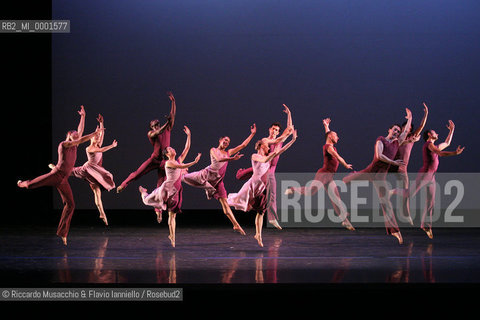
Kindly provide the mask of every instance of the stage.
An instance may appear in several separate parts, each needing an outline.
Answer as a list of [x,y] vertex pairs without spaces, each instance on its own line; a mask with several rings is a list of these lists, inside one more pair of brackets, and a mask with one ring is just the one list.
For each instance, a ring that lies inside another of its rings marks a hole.
[[280,230],[265,226],[263,233],[264,248],[259,246],[254,238],[253,213],[238,218],[248,235],[243,236],[233,231],[227,219],[219,213],[216,220],[211,219],[212,225],[196,224],[199,220],[177,217],[176,248],[169,245],[167,220],[157,224],[153,213],[140,213],[137,220],[128,225],[127,221],[118,222],[113,215],[109,216],[110,226],[104,226],[94,213],[75,213],[78,217],[73,219],[66,248],[55,234],[56,224],[43,223],[39,225],[27,224],[1,225],[0,230],[0,280],[3,285],[22,286],[32,285],[41,286],[96,284],[139,284],[143,285],[184,284],[327,284],[335,283],[356,284],[400,283],[419,284],[431,283],[444,284],[465,284],[478,283],[480,279],[480,256],[477,251],[480,246],[480,233],[475,228],[434,228],[434,239],[428,239],[424,232],[417,228],[401,228],[405,244],[399,245],[394,237],[386,235],[383,228],[362,228],[352,231],[341,228],[291,228]]

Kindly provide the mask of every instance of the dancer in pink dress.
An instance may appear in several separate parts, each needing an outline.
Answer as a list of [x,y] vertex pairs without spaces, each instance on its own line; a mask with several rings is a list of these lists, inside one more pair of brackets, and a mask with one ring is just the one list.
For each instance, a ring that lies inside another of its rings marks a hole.
[[59,143],[58,148],[58,161],[55,167],[50,172],[30,180],[23,181],[19,180],[16,185],[21,188],[32,189],[47,186],[56,187],[62,199],[64,206],[57,230],[57,234],[62,240],[64,245],[67,245],[67,237],[69,230],[71,220],[75,206],[74,200],[71,188],[68,182],[68,179],[72,172],[75,164],[78,145],[89,140],[99,132],[103,130],[99,128],[94,132],[84,136],[83,135],[85,119],[85,111],[83,105],[78,113],[81,117],[77,130],[72,130],[68,132],[65,140]]
[[255,146],[257,153],[253,154],[251,157],[253,172],[252,176],[242,187],[238,193],[232,193],[228,194],[227,202],[229,206],[233,206],[235,209],[247,212],[251,210],[256,210],[257,214],[255,219],[256,233],[254,236],[260,246],[263,247],[262,235],[263,219],[263,214],[267,209],[268,203],[268,199],[265,198],[266,186],[265,175],[267,175],[271,166],[270,162],[275,158],[288,149],[295,141],[297,137],[297,133],[295,130],[291,141],[277,151],[270,152],[270,149],[268,145],[263,139],[258,141]]
[[435,198],[435,190],[436,186],[435,181],[435,175],[437,171],[439,163],[439,157],[459,155],[463,152],[464,147],[458,146],[455,151],[442,151],[450,145],[453,136],[455,125],[450,119],[447,128],[449,129],[449,133],[445,141],[437,146],[433,143],[438,139],[438,134],[433,130],[426,130],[424,133],[424,140],[426,141],[423,147],[423,165],[416,178],[415,189],[410,192],[410,197],[416,195],[423,187],[427,187],[427,194],[425,207],[421,219],[421,229],[424,230],[429,238],[433,238],[432,225],[432,216]]
[[[415,142],[419,141],[421,133],[426,123],[428,115],[428,109],[427,105],[423,102],[424,108],[424,115],[421,122],[419,127],[413,132],[413,126],[411,126],[410,130],[407,134],[406,140],[403,144],[399,146],[398,150],[393,160],[401,160],[404,162],[398,166],[390,166],[389,171],[396,173],[398,178],[402,184],[403,188],[394,189],[390,191],[390,195],[397,194],[402,194],[402,203],[403,215],[412,226],[413,222],[410,215],[410,210],[408,198],[409,183],[409,179],[407,169],[408,164],[412,149]],[[402,125],[402,130],[405,126],[406,122]]]
[[388,234],[394,236],[398,241],[400,245],[404,242],[398,226],[389,197],[389,190],[386,179],[389,168],[392,165],[398,166],[404,163],[402,160],[393,160],[398,150],[399,145],[403,144],[407,133],[410,129],[412,117],[410,110],[407,107],[406,114],[407,124],[402,132],[399,125],[393,125],[389,128],[387,137],[380,136],[376,139],[374,158],[368,167],[358,172],[353,173],[343,178],[344,183],[348,183],[354,180],[371,180],[379,198],[384,218],[385,227]]
[[[276,182],[275,173],[277,164],[279,160],[278,156],[270,161],[270,167],[267,175],[266,176],[266,185],[268,206],[267,207],[267,218],[268,222],[278,229],[282,229],[278,222],[278,218],[276,202]],[[269,147],[269,152],[279,151],[283,143],[293,131],[293,123],[290,109],[283,103],[284,111],[287,115],[287,127],[280,137],[278,135],[281,129],[280,123],[276,122],[271,125],[269,129],[269,136],[262,139]],[[251,177],[253,170],[251,167],[246,169],[238,169],[236,176],[238,180],[246,180]]]
[[160,121],[157,119],[150,121],[150,129],[147,135],[149,140],[153,147],[153,152],[150,157],[146,161],[142,163],[138,169],[130,174],[121,184],[117,189],[117,193],[123,191],[131,181],[136,180],[153,170],[157,170],[158,172],[157,187],[161,185],[165,178],[165,160],[162,159],[162,151],[166,149],[170,144],[171,131],[173,127],[176,113],[176,106],[175,99],[172,93],[169,91],[168,95],[171,102],[171,108],[170,113],[167,117],[167,122],[160,126]]
[[286,195],[297,193],[311,195],[316,193],[320,189],[325,189],[332,203],[334,210],[342,222],[342,226],[346,227],[349,230],[355,230],[348,219],[349,214],[345,206],[340,197],[337,186],[333,178],[337,170],[340,163],[347,169],[352,169],[352,165],[346,163],[344,159],[339,155],[334,145],[340,140],[336,132],[330,130],[329,125],[331,121],[329,117],[323,120],[324,129],[325,129],[326,142],[323,148],[324,163],[322,168],[318,170],[310,187],[288,188],[285,192]]
[[207,167],[199,171],[189,173],[183,176],[182,181],[193,187],[205,189],[206,193],[207,199],[215,198],[220,202],[223,211],[233,225],[233,229],[244,235],[246,234],[235,218],[227,202],[227,194],[223,180],[225,175],[228,162],[240,159],[243,155],[237,153],[246,147],[256,133],[256,127],[253,123],[250,134],[241,144],[236,147],[227,150],[230,143],[230,139],[227,135],[220,138],[218,147],[210,149],[210,156],[211,164]]
[[104,123],[102,115],[99,115],[97,119],[100,130],[97,135],[96,135],[90,139],[90,145],[86,148],[86,152],[88,160],[84,165],[73,169],[72,173],[75,177],[86,180],[89,184],[94,194],[95,203],[100,213],[100,217],[107,226],[108,224],[107,218],[104,210],[101,195],[102,189],[109,191],[115,188],[115,184],[113,179],[113,175],[102,166],[103,153],[113,148],[117,147],[117,142],[115,139],[112,144],[108,146],[102,147],[104,138]]
[[199,162],[201,154],[199,153],[193,162],[184,164],[183,162],[190,148],[191,140],[191,134],[189,128],[184,125],[184,131],[187,135],[187,139],[184,150],[177,160],[175,160],[176,152],[172,147],[167,147],[162,153],[167,160],[165,164],[166,179],[159,188],[158,187],[149,194],[146,189],[140,186],[139,189],[144,204],[155,207],[160,213],[164,210],[167,210],[169,215],[168,224],[170,233],[168,237],[171,241],[171,245],[175,247],[176,214],[181,212],[182,196],[182,190],[181,181],[186,169]]

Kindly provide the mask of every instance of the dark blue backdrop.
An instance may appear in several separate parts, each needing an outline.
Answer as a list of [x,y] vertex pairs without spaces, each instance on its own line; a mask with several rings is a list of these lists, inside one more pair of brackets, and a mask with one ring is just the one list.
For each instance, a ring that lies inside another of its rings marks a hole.
[[[477,140],[480,97],[480,1],[384,1],[380,0],[350,1],[261,1],[257,0],[231,1],[105,1],[83,0],[79,1],[52,1],[52,18],[71,20],[71,33],[52,35],[52,161],[56,161],[56,146],[78,122],[77,110],[82,103],[87,111],[86,133],[95,129],[97,113],[103,114],[106,126],[105,145],[117,138],[119,147],[104,154],[104,166],[113,173],[118,185],[150,155],[152,150],[146,136],[149,121],[167,114],[171,106],[165,92],[171,89],[176,97],[178,110],[171,143],[180,152],[184,144],[183,124],[192,130],[192,146],[187,161],[192,160],[197,152],[204,154],[200,163],[191,169],[201,169],[209,164],[208,149],[217,145],[219,135],[230,135],[233,145],[240,143],[249,133],[250,124],[256,123],[258,130],[253,142],[243,151],[245,158],[229,164],[226,181],[227,191],[237,191],[242,184],[233,178],[237,168],[248,166],[254,142],[267,134],[267,127],[274,121],[286,122],[281,103],[290,106],[299,137],[294,146],[280,158],[277,172],[315,172],[322,164],[323,128],[321,122],[324,117],[332,118],[332,127],[341,138],[337,148],[342,156],[357,169],[362,169],[372,160],[375,137],[385,134],[390,124],[404,121],[404,107],[410,107],[417,126],[423,114],[422,101],[430,106],[430,114],[426,127],[435,129],[443,140],[447,135],[446,123],[451,118],[457,126],[450,150],[461,144],[467,147],[462,156],[442,159],[439,172],[477,172],[478,144]],[[138,184],[153,189],[157,174],[150,173],[118,195],[113,192],[104,195],[104,206],[111,209],[144,208],[137,191]],[[219,208],[219,203],[206,201],[203,191],[184,186],[184,208]],[[94,208],[93,198],[87,183],[71,178],[78,208]],[[415,173],[421,166],[421,141],[413,149],[409,170]],[[79,148],[78,166],[85,161],[84,145]]]

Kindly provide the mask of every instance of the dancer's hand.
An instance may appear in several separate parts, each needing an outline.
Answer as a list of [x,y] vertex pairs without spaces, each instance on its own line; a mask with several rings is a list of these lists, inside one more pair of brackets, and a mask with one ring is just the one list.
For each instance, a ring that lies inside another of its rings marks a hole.
[[455,126],[452,120],[449,120],[449,124],[448,122],[447,128],[451,131],[454,130]]
[[168,91],[167,94],[170,100],[173,102],[175,101],[175,99],[172,92]]
[[243,158],[243,154],[238,153],[236,154],[232,157],[233,160],[237,160],[241,158],[242,156]]
[[406,116],[405,117],[406,119],[410,119],[412,118],[412,114],[410,110],[411,109],[405,108],[406,112]]
[[111,147],[117,147],[118,143],[116,140],[114,140],[111,145],[113,146]]
[[189,128],[185,125],[184,127],[184,131],[187,136],[190,136],[191,134],[191,132]]
[[394,165],[399,166],[404,165],[404,161],[400,159],[396,160],[395,159],[392,163],[392,165]]
[[352,164],[348,164],[344,167],[351,170],[353,170],[353,165]]
[[465,147],[458,146],[456,150],[456,155],[458,155],[462,153],[465,148]]
[[198,153],[194,161],[196,163],[198,163],[199,159],[200,161],[201,153]]
[[103,123],[103,116],[100,114],[99,114],[96,120],[100,123]]
[[251,134],[255,134],[256,132],[256,124],[254,123],[251,127]]
[[331,121],[331,120],[330,118],[326,118],[322,120],[323,124],[323,125],[328,127]]
[[283,103],[284,108],[283,112],[285,112],[287,114],[291,114],[291,112],[285,103],[284,105]]
[[424,108],[424,113],[427,114],[428,112],[428,108],[425,102],[423,102]]
[[81,116],[85,116],[86,114],[83,104],[82,106],[81,104],[80,108],[81,108],[78,112],[79,115]]
[[292,140],[296,141],[295,140],[297,139],[298,135],[297,130],[294,130],[293,133]]

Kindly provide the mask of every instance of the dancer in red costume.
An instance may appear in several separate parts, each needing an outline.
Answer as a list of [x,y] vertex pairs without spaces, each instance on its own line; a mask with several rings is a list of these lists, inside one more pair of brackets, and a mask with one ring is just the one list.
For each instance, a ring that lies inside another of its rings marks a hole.
[[402,132],[399,125],[393,125],[389,128],[387,137],[380,136],[376,139],[374,158],[368,167],[358,172],[353,173],[342,179],[346,184],[354,180],[368,180],[372,181],[380,201],[380,205],[382,209],[387,234],[392,235],[397,238],[400,244],[404,242],[398,226],[389,197],[389,189],[387,185],[386,178],[390,165],[400,166],[404,162],[401,160],[393,160],[396,154],[399,146],[405,141],[406,135],[410,129],[412,117],[410,110],[407,107],[406,114],[407,124]]
[[115,188],[115,184],[113,179],[113,175],[102,166],[103,153],[113,148],[117,147],[117,142],[115,139],[112,144],[104,147],[102,147],[104,138],[104,123],[102,115],[99,115],[97,119],[99,123],[99,127],[101,130],[95,136],[90,139],[90,144],[86,149],[88,161],[84,165],[73,169],[72,173],[75,177],[86,180],[89,184],[94,194],[95,203],[100,213],[100,217],[107,226],[108,224],[107,218],[104,210],[101,195],[102,189],[109,191]]
[[77,152],[77,146],[89,140],[101,131],[105,130],[97,127],[96,131],[87,135],[83,136],[85,117],[85,111],[83,105],[78,113],[81,117],[80,122],[78,126],[77,131],[73,130],[68,132],[65,140],[59,143],[58,148],[58,161],[56,165],[50,172],[30,180],[23,181],[19,180],[16,185],[21,188],[32,189],[47,186],[56,187],[62,199],[64,206],[57,230],[57,234],[62,240],[64,245],[67,245],[67,237],[69,230],[71,220],[75,206],[74,200],[71,188],[68,182],[68,179],[74,168]]
[[237,153],[246,147],[256,133],[256,126],[253,124],[250,135],[238,146],[227,150],[230,143],[230,139],[227,135],[220,138],[218,147],[210,149],[210,156],[211,164],[207,167],[199,171],[189,173],[183,176],[182,181],[193,187],[205,189],[206,193],[207,199],[216,198],[220,203],[224,213],[233,224],[233,229],[244,235],[246,234],[235,218],[227,202],[227,192],[224,186],[223,180],[225,176],[228,162],[240,159],[243,155]]
[[426,203],[421,220],[421,227],[426,233],[429,238],[433,238],[432,225],[432,216],[435,198],[435,190],[436,186],[435,181],[435,174],[437,171],[439,163],[439,157],[459,155],[463,152],[464,147],[458,146],[455,151],[442,151],[450,145],[453,135],[455,127],[454,123],[450,119],[447,128],[449,129],[449,133],[445,141],[437,146],[433,143],[438,139],[438,134],[433,130],[426,130],[424,133],[424,140],[426,141],[423,147],[423,165],[418,174],[416,180],[416,188],[410,194],[410,198],[419,192],[421,188],[426,187],[427,191]]
[[[162,125],[160,125],[160,121],[157,119],[150,121],[150,129],[147,135],[149,140],[153,147],[153,152],[149,158],[144,162],[140,166],[137,170],[131,173],[121,184],[117,189],[117,193],[118,193],[124,190],[132,180],[136,180],[151,171],[156,169],[158,174],[157,187],[158,187],[162,184],[166,177],[165,170],[165,164],[166,160],[162,159],[162,151],[166,149],[170,144],[170,138],[175,119],[176,111],[176,104],[175,99],[172,93],[168,92],[169,99],[171,100],[171,107],[170,114],[166,117],[167,121]],[[158,210],[156,215],[159,215]]]
[[[266,185],[268,206],[267,207],[267,221],[278,229],[282,229],[278,222],[278,218],[276,202],[276,185],[275,170],[280,156],[276,156],[270,163],[270,167],[266,176]],[[293,131],[293,125],[291,112],[287,106],[283,103],[284,111],[287,115],[287,127],[281,136],[277,137],[281,129],[280,123],[276,122],[271,125],[269,129],[269,136],[262,139],[269,147],[269,152],[274,152],[279,150],[282,148],[282,144]],[[238,169],[236,176],[238,180],[247,180],[252,176],[253,168],[249,168],[247,169]]]
[[193,162],[184,164],[183,162],[189,151],[191,143],[191,133],[188,127],[184,126],[184,131],[188,137],[182,154],[175,160],[176,152],[172,147],[168,147],[163,151],[163,155],[167,160],[165,164],[166,178],[162,185],[154,190],[149,195],[146,189],[141,186],[139,188],[142,200],[145,205],[153,206],[162,212],[162,210],[167,210],[169,215],[168,223],[169,227],[169,238],[173,247],[175,246],[176,214],[181,212],[182,198],[182,188],[181,181],[186,169],[199,162],[201,154],[199,153]]
[[297,132],[294,130],[292,140],[277,151],[269,152],[270,149],[268,145],[263,139],[258,141],[255,146],[257,153],[253,154],[251,157],[253,172],[252,177],[243,185],[238,193],[230,193],[227,199],[228,205],[233,206],[235,209],[247,212],[253,209],[257,211],[257,214],[255,219],[256,233],[254,236],[260,246],[263,247],[262,235],[263,215],[267,208],[268,204],[268,198],[265,199],[266,186],[264,176],[268,174],[269,169],[271,166],[270,162],[289,148],[295,141],[297,137]]
[[[403,215],[412,226],[413,222],[410,215],[410,210],[408,198],[409,180],[407,169],[408,164],[412,149],[415,142],[419,141],[421,133],[426,123],[428,115],[428,109],[427,105],[423,102],[424,108],[424,115],[421,122],[419,127],[414,131],[412,125],[404,143],[400,145],[396,154],[394,160],[401,160],[404,162],[398,166],[390,166],[389,171],[396,173],[403,187],[404,188],[400,189],[399,188],[391,190],[390,194],[406,193],[402,198],[402,203]],[[406,121],[401,128],[404,129]]]
[[333,178],[337,170],[340,163],[347,169],[352,169],[352,165],[347,163],[338,153],[334,145],[338,143],[339,138],[336,132],[330,130],[329,125],[331,121],[329,118],[323,120],[324,129],[325,129],[326,142],[323,148],[324,163],[322,168],[318,170],[310,187],[288,188],[285,192],[286,195],[297,193],[311,195],[316,193],[322,188],[326,190],[335,211],[342,222],[342,225],[349,230],[355,230],[348,219],[349,214],[346,209],[345,205],[342,201],[335,182]]

